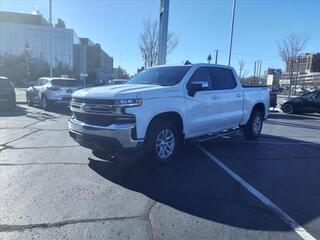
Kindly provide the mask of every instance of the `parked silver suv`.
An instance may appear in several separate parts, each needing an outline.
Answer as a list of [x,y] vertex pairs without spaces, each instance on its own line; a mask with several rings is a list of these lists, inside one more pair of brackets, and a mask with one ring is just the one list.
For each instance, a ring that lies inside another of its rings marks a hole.
[[47,110],[55,104],[60,104],[69,105],[71,98],[72,93],[77,90],[81,88],[81,84],[78,80],[70,78],[49,78],[45,77],[39,79],[36,84],[32,85],[27,89],[26,93],[27,105],[32,106],[35,104],[40,104],[43,109]]

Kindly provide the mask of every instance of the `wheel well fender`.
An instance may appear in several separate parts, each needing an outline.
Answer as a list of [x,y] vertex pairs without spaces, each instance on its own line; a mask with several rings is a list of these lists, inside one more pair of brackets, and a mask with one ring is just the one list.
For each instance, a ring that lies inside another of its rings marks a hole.
[[266,113],[266,108],[264,104],[260,102],[261,103],[256,103],[253,107],[251,111],[250,117],[252,114],[252,113],[257,111],[262,113],[264,117]]
[[154,116],[149,123],[146,132],[147,132],[147,134],[150,129],[151,125],[158,121],[173,121],[175,126],[177,127],[179,132],[182,134],[184,134],[184,128],[183,119],[179,113],[178,112],[170,111],[171,112],[166,112],[160,113]]

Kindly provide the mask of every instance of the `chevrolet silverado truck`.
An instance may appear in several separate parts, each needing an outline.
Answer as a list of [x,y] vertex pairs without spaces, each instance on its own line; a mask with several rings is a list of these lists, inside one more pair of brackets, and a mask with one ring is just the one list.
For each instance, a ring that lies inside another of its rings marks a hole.
[[201,140],[230,133],[240,129],[248,139],[255,139],[261,134],[263,122],[268,117],[269,103],[269,92],[267,87],[243,87],[234,69],[226,66],[209,64],[191,64],[187,65],[170,66],[166,65],[149,68],[131,78],[127,83],[120,85],[98,87],[79,90],[73,93],[70,107],[73,114],[68,123],[69,133],[80,145],[93,150],[95,156],[105,156],[109,153],[120,156],[130,155],[136,152],[146,154],[159,163],[165,163],[174,159],[179,146],[187,140]]

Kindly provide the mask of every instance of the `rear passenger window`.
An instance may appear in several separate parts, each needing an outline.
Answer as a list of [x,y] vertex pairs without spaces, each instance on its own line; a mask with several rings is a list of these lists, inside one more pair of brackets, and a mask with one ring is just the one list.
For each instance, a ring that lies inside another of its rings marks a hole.
[[232,89],[236,87],[236,83],[233,72],[229,69],[223,68],[211,68],[211,73],[213,80],[213,89],[216,90],[221,90]]
[[188,88],[192,82],[207,82],[209,87],[208,86],[208,90],[212,90],[212,81],[210,73],[210,69],[207,67],[201,67],[197,69],[196,70],[192,75],[187,85]]

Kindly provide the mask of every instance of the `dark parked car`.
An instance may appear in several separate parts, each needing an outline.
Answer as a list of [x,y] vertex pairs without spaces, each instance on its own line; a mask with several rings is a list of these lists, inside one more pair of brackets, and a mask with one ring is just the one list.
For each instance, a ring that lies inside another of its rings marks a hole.
[[294,113],[320,113],[320,90],[310,92],[306,93],[299,97],[293,98],[285,102],[282,106],[282,111],[289,114]]
[[8,78],[4,77],[0,77],[0,110],[9,109],[14,109],[16,106],[16,100],[15,89],[13,84]]

